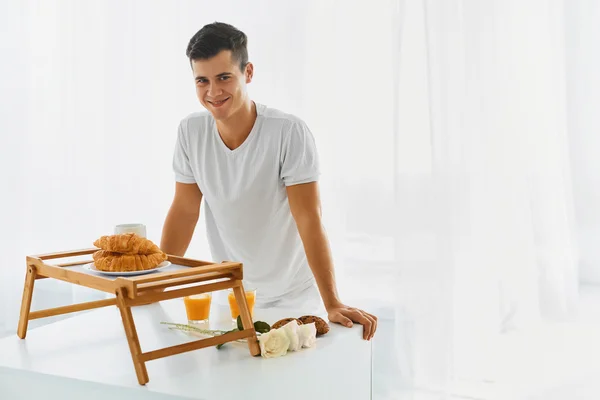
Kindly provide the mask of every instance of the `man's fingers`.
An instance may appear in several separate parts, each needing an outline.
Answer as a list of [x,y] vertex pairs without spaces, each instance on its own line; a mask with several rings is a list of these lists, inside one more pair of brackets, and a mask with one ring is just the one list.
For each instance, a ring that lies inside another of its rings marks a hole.
[[360,310],[371,322],[371,327],[368,338],[369,340],[373,337],[375,332],[377,328],[377,317],[365,311],[361,310]]
[[364,311],[355,308],[347,307],[345,308],[339,309],[331,316],[330,321],[339,323],[347,327],[351,327],[354,322],[363,325],[363,338],[366,340],[370,340],[374,335],[377,328],[377,317]]
[[369,317],[359,310],[355,309],[351,309],[348,313],[352,320],[358,323],[363,325],[363,338],[366,339],[370,338],[371,328],[374,321]]
[[377,328],[377,317],[369,313],[363,311],[363,313],[364,313],[371,318],[372,322],[371,330],[369,338],[369,340],[373,337]]
[[377,322],[375,317],[363,311],[361,311],[366,318],[370,321],[370,324],[368,332],[364,332],[366,333],[366,335],[365,339],[370,340],[373,336],[376,329]]
[[352,320],[347,317],[341,313],[337,312],[332,318],[329,319],[333,322],[336,322],[347,327],[351,327],[353,325]]

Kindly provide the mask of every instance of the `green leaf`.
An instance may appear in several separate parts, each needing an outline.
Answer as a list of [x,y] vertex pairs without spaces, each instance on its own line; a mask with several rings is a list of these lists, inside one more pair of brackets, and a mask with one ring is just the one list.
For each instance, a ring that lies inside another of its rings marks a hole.
[[[237,331],[240,329],[234,328],[231,330],[227,331],[222,334],[224,334]],[[216,346],[217,349],[219,349],[226,343],[221,343]]]
[[[256,332],[261,333],[265,333],[270,332],[271,328],[269,324],[263,321],[258,321],[254,322],[254,328]],[[226,332],[223,332],[223,334],[237,331],[241,331],[244,330],[240,315],[239,317],[238,315],[237,322],[237,328],[233,328],[233,329]],[[222,346],[226,343],[221,343],[223,344],[219,344],[215,347],[218,349],[222,348]]]
[[254,327],[257,332],[262,333],[266,333],[270,331],[271,329],[270,325],[267,323],[263,321],[257,321],[255,322],[254,323]]
[[[255,322],[254,323],[254,329],[257,331],[255,332],[264,333],[268,332],[272,329],[271,328],[269,324],[263,321],[257,321]],[[237,318],[237,324],[239,331],[244,330],[243,324],[239,315]]]

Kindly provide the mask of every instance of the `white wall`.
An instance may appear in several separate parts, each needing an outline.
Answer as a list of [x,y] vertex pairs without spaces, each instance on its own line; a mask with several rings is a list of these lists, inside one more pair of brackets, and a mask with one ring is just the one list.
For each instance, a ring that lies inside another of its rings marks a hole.
[[573,180],[574,198],[580,259],[580,281],[587,283],[600,283],[600,74],[600,2],[592,0],[565,1],[566,21],[568,122]]
[[22,89],[22,82],[26,81],[28,76],[28,66],[25,62],[27,55],[27,50],[24,46],[26,42],[27,29],[25,16],[26,2],[1,2],[0,7],[0,24],[1,28],[0,43],[1,60],[0,65],[0,191],[0,252],[3,256],[0,271],[0,333],[7,327],[8,293],[9,288],[16,285],[15,276],[24,276],[24,257],[17,256],[21,253],[21,234],[20,219],[22,210],[19,206],[22,188],[20,182],[22,177],[21,171],[25,162],[24,142],[23,137],[26,131],[28,93]]

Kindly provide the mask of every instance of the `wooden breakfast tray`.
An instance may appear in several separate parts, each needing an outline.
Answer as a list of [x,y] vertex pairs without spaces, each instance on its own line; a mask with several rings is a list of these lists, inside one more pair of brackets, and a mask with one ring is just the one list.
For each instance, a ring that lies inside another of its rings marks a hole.
[[[137,377],[140,385],[145,385],[149,380],[145,362],[240,339],[247,338],[250,354],[254,356],[261,354],[255,330],[242,285],[243,267],[241,263],[233,262],[213,263],[169,255],[168,259],[173,265],[184,266],[179,270],[124,277],[105,276],[98,274],[68,268],[89,263],[93,260],[71,262],[50,265],[44,261],[48,260],[89,255],[100,249],[94,248],[75,251],[62,252],[32,256],[27,256],[27,270],[21,306],[20,318],[17,333],[21,340],[25,338],[29,320],[115,305],[119,308]],[[132,313],[131,307],[197,294],[228,289],[232,288],[238,304],[243,325],[243,330],[142,353]],[[35,311],[30,311],[35,280],[52,278],[114,294],[115,298],[106,299]],[[183,285],[187,287],[177,288]]]

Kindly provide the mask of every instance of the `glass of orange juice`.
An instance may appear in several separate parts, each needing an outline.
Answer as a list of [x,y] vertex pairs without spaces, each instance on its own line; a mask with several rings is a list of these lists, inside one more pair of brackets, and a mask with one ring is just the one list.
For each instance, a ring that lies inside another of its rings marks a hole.
[[208,322],[211,307],[212,293],[208,292],[184,297],[184,302],[189,323],[204,323]]
[[[235,321],[240,314],[237,302],[236,301],[233,289],[229,288],[228,291],[228,301],[231,313],[232,320]],[[253,314],[254,306],[256,298],[256,289],[246,289],[245,292],[246,301],[252,318]]]

